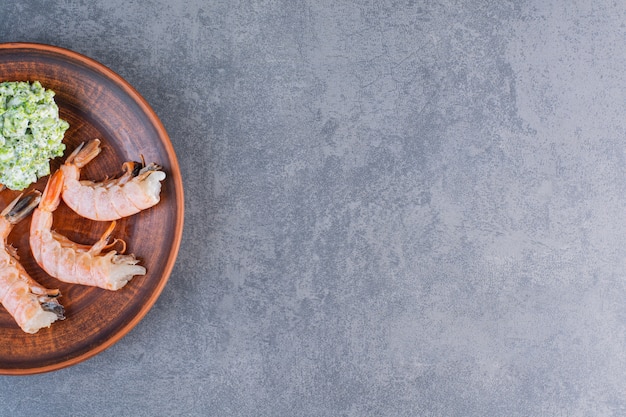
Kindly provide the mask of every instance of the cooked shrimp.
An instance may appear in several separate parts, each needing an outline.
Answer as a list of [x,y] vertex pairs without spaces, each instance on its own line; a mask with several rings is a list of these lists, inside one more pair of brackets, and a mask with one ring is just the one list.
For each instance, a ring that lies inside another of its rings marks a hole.
[[65,203],[78,214],[89,219],[103,221],[110,221],[133,215],[155,205],[160,201],[161,181],[165,179],[166,175],[159,166],[153,163],[146,166],[144,162],[127,162],[123,164],[124,173],[121,177],[97,182],[86,180],[80,180],[80,170],[101,152],[100,140],[94,139],[83,147],[84,143],[79,146],[67,159],[61,167],[64,175],[64,185],[62,196]]
[[57,320],[64,319],[64,309],[57,299],[60,295],[59,289],[47,289],[31,278],[18,260],[15,248],[7,244],[7,238],[14,225],[32,212],[39,202],[41,194],[37,191],[26,195],[22,198],[18,197],[0,213],[0,234],[4,243],[0,249],[0,301],[4,307],[12,316],[23,331],[27,333],[36,333],[40,328],[48,327]]
[[116,239],[109,245],[109,238],[115,226],[113,221],[102,236],[93,246],[78,244],[51,229],[53,222],[53,213],[60,203],[63,184],[63,172],[59,169],[49,179],[43,194],[39,207],[35,210],[31,221],[30,236],[30,247],[36,261],[48,274],[62,281],[114,290],[121,288],[136,275],[145,275],[146,270],[143,266],[137,265],[138,261],[133,254],[125,255],[119,254],[114,250],[101,254],[103,250],[109,249],[118,242],[123,242]]

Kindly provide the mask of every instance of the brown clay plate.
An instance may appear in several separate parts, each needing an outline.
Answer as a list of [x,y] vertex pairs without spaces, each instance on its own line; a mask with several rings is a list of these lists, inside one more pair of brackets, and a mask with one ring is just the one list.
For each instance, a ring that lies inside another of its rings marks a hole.
[[[54,91],[61,118],[69,122],[71,128],[65,133],[66,155],[82,142],[97,137],[102,140],[103,152],[82,171],[82,177],[97,180],[119,175],[124,161],[139,160],[142,154],[146,161],[159,163],[167,175],[162,184],[161,200],[158,205],[131,217],[119,220],[113,236],[127,241],[127,253],[134,253],[148,270],[147,275],[136,277],[123,288],[114,292],[91,287],[63,283],[51,277],[41,270],[32,257],[28,243],[29,218],[17,225],[9,236],[9,242],[16,247],[22,264],[33,278],[48,288],[60,288],[67,318],[33,335],[22,332],[4,308],[0,306],[0,374],[31,374],[51,371],[73,365],[93,356],[117,342],[141,320],[153,305],[166,284],[176,259],[182,235],[184,206],[182,181],[176,156],[168,135],[155,113],[137,91],[118,75],[98,62],[75,52],[48,45],[25,43],[0,43],[0,81],[40,81],[43,87]],[[55,213],[54,228],[76,242],[90,244],[96,241],[109,223],[81,219],[62,203]],[[5,189],[0,194],[0,208],[4,208],[19,193]],[[46,177],[30,187],[42,191],[46,182]],[[51,163],[53,173],[63,160],[64,156]]]

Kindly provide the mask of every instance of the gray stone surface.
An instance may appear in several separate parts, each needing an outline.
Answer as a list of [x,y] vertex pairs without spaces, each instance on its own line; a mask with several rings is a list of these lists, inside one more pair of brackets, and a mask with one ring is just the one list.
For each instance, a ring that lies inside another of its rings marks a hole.
[[186,228],[178,261],[167,287],[149,314],[122,341],[86,362],[53,373],[24,377],[0,377],[0,416],[619,416],[626,415],[626,143],[625,6],[614,1],[286,1],[62,1],[3,2],[0,12],[0,41],[44,42],[72,49],[104,63],[132,83],[154,108],[170,134],[181,163],[186,191]]

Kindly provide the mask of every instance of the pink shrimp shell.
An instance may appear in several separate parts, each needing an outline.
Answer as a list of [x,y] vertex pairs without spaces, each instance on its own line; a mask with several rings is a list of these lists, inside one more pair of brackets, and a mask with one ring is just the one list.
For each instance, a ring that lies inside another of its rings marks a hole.
[[155,205],[160,201],[161,182],[167,175],[161,170],[149,170],[127,182],[122,184],[110,183],[101,183],[85,180],[79,181],[77,167],[64,165],[60,168],[64,172],[65,181],[62,196],[65,203],[74,211],[83,217],[99,221],[110,221],[130,216]]

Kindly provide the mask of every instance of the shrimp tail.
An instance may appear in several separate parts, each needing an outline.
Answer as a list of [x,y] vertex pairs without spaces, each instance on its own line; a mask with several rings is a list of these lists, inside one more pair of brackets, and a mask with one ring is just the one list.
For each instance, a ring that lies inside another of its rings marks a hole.
[[65,320],[65,310],[63,306],[62,306],[57,299],[62,295],[58,289],[48,289],[41,287],[31,287],[31,292],[36,295],[39,295],[38,300],[41,306],[44,311],[51,312],[55,314],[57,319],[61,320]]
[[32,334],[36,333],[39,329],[48,327],[57,320],[65,320],[65,308],[60,304],[56,298],[53,298],[42,296],[33,301],[37,307],[31,309],[27,317],[23,317],[23,313],[18,313],[18,323],[24,332]]
[[25,195],[21,194],[8,205],[0,214],[2,216],[11,224],[16,224],[29,215],[38,205],[41,199],[41,193],[37,190],[32,190]]
[[80,169],[92,160],[101,152],[100,143],[101,143],[99,139],[93,139],[86,144],[86,146],[84,142],[75,149],[68,157],[65,164],[73,164]]
[[44,311],[50,312],[54,313],[59,320],[65,320],[65,310],[63,306],[55,299],[51,299],[46,301],[41,302],[41,306]]
[[64,183],[64,176],[62,170],[57,170],[53,175],[49,177],[48,182],[45,188],[39,204],[41,209],[48,212],[52,212],[55,211],[59,204],[61,199],[61,194],[63,189]]

